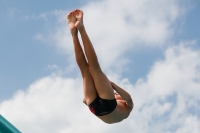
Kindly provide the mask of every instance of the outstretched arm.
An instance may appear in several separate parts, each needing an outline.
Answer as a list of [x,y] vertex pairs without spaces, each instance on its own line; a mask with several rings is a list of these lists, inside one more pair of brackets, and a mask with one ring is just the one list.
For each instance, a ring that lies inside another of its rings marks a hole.
[[111,82],[111,84],[114,90],[126,101],[128,106],[131,111],[134,105],[131,97],[130,94],[120,87],[115,84],[116,83]]

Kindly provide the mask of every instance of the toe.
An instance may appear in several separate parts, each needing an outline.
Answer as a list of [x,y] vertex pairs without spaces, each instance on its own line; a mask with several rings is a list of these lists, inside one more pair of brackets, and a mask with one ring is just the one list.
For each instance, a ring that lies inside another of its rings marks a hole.
[[75,9],[75,11],[79,11],[79,9]]
[[71,16],[72,12],[69,12],[67,16],[67,17]]

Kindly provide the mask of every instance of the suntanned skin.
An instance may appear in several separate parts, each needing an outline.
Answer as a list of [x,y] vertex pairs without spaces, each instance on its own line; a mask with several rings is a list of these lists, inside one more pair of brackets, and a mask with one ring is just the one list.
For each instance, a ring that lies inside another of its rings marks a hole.
[[[67,15],[67,19],[72,37],[73,42],[76,61],[80,69],[82,75],[83,81],[84,103],[89,106],[96,98],[98,95],[100,98],[107,99],[116,99],[117,101],[117,106],[115,110],[111,113],[106,115],[100,116],[96,116],[106,123],[110,123],[108,124],[119,122],[128,117],[134,105],[131,98],[130,94],[120,87],[118,86],[114,83],[110,81],[102,71],[99,64],[96,53],[90,40],[85,29],[85,27],[83,23],[83,13],[81,10],[77,9],[73,11],[72,11]],[[79,41],[78,34],[78,30],[81,36],[84,48],[85,54],[84,53]],[[114,93],[114,89],[118,93],[116,94]]]

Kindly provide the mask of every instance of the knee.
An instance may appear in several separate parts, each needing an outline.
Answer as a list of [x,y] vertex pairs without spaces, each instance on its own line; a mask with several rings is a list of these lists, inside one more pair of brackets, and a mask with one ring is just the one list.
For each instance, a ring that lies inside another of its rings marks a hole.
[[83,103],[87,105],[87,103],[84,97],[83,102]]
[[87,105],[88,106],[93,102],[95,98],[94,99],[92,98],[87,97],[89,98],[84,98],[83,101],[83,103]]
[[86,98],[84,98],[83,101],[83,103],[87,105],[88,107],[90,104],[90,99]]

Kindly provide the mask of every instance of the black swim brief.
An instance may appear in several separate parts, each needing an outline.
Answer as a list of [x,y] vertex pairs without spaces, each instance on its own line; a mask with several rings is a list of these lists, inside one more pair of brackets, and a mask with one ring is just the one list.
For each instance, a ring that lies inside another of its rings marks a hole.
[[100,98],[101,97],[97,97],[89,106],[90,111],[97,116],[107,115],[108,114],[114,111],[117,105],[116,99],[109,100]]

